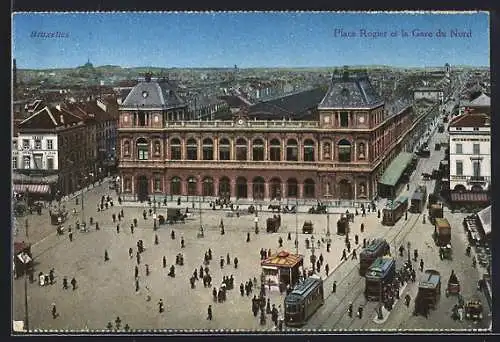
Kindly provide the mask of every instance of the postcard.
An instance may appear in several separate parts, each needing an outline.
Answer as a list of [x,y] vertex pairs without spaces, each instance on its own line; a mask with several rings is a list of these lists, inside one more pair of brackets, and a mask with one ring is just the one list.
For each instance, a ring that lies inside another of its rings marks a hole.
[[297,333],[404,331],[490,331],[492,318],[491,250],[491,142],[489,12],[118,12],[30,13],[12,13],[12,320],[13,333],[85,333]]

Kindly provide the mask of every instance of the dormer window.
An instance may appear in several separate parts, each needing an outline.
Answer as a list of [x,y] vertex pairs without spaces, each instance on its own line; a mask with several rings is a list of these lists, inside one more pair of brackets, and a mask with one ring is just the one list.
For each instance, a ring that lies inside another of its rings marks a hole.
[[147,98],[149,94],[148,93],[147,91],[143,91],[142,94],[143,98]]

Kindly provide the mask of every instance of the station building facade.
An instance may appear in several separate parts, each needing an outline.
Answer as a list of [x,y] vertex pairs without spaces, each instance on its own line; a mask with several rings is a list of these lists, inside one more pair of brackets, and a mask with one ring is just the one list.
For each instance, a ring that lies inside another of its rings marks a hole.
[[345,71],[332,77],[328,90],[314,110],[314,118],[307,121],[289,119],[260,120],[254,116],[250,119],[251,106],[236,113],[231,120],[211,121],[182,121],[187,107],[169,86],[155,81],[149,77],[135,86],[120,107],[120,116],[118,125],[120,192],[124,199],[145,200],[152,197],[177,196],[228,197],[247,201],[298,199],[368,201],[376,196],[377,182],[392,159],[404,148],[403,144],[416,119],[411,106],[403,106],[389,113],[384,102],[375,91],[366,74],[353,75]]

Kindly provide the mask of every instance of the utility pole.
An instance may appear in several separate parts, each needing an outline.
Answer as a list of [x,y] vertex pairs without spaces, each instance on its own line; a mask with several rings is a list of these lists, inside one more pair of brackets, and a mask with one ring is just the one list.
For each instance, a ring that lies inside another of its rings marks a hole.
[[296,199],[296,211],[295,215],[296,223],[296,237],[295,242],[296,252],[297,256],[299,254],[299,250],[298,245],[299,247],[298,236],[298,199]]

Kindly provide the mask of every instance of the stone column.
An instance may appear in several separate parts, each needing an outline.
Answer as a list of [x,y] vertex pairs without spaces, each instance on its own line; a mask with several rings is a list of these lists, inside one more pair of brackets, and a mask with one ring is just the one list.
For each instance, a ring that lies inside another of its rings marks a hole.
[[285,139],[282,139],[281,142],[281,159],[282,161],[286,161],[286,143]]
[[186,150],[186,141],[184,136],[182,139],[181,137],[181,160],[186,160],[187,155]]
[[297,184],[298,188],[298,197],[299,199],[303,199],[304,197],[304,183],[302,182]]
[[197,195],[199,196],[203,196],[203,188],[202,175],[200,174],[201,175],[197,175]]
[[353,184],[354,196],[353,196],[355,203],[357,200],[357,179],[354,175],[353,180],[354,186]]
[[[247,161],[251,161],[252,159],[252,150],[251,146],[252,146],[251,142],[251,138],[247,140]],[[247,194],[249,193],[248,191]]]
[[269,188],[270,184],[269,181],[265,181],[264,186],[264,199],[267,200],[270,198],[270,193]]
[[236,197],[236,179],[234,178],[230,178],[230,197],[232,198]]
[[247,198],[249,199],[253,199],[253,183],[251,182],[247,182]]
[[214,183],[213,181],[214,187],[214,195],[215,197],[219,197],[219,179],[217,178],[215,178],[213,179]]
[[353,151],[354,149],[354,158],[351,159],[354,161],[358,161],[357,146],[357,142],[355,139],[353,142],[354,147]]
[[131,179],[131,191],[132,195],[135,195],[135,178],[134,174],[132,174]]
[[198,138],[197,141],[198,148],[197,149],[197,160],[202,160],[203,156],[202,149],[203,148],[202,143],[202,138]]
[[286,180],[282,180],[281,187],[281,198],[282,200],[286,198],[287,198],[287,184]]
[[264,140],[264,161],[268,161],[268,157],[269,151],[268,152],[269,146],[268,139],[267,136]]
[[213,140],[213,159],[214,161],[218,161],[219,159],[219,138],[217,137],[216,136]]

